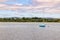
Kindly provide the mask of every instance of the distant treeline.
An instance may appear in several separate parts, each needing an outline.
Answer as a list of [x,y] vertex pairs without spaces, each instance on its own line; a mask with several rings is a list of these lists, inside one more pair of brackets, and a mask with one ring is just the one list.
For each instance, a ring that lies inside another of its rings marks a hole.
[[40,18],[36,17],[28,18],[25,17],[21,18],[15,17],[11,17],[13,18],[0,18],[0,22],[60,22],[60,19],[54,18]]

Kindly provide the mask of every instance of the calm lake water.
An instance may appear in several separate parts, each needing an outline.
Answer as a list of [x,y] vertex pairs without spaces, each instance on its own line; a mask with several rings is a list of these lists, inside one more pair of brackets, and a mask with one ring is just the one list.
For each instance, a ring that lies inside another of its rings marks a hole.
[[[9,22],[11,23],[7,22],[2,23],[4,22],[0,22],[0,40],[60,40],[60,23],[37,23],[39,22],[33,23],[31,22],[27,23],[23,23],[13,22],[15,23]],[[39,27],[40,24],[45,24],[47,26],[43,28],[44,27]]]

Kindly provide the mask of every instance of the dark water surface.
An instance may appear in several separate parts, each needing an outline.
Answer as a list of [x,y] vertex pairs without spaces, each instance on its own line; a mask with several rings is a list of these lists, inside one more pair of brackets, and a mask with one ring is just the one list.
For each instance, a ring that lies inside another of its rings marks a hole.
[[47,25],[46,26],[45,28],[39,27],[40,24],[44,24],[42,23],[37,23],[39,22],[35,23],[30,22],[32,23],[15,23],[17,22],[14,23],[10,22],[12,23],[7,22],[9,23],[4,22],[6,23],[0,23],[0,40],[60,40],[60,23],[43,23]]

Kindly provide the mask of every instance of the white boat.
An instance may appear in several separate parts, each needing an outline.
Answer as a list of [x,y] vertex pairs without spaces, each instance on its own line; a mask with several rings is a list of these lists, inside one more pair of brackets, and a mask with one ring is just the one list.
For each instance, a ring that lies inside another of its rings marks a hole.
[[39,27],[46,27],[46,24],[40,24]]

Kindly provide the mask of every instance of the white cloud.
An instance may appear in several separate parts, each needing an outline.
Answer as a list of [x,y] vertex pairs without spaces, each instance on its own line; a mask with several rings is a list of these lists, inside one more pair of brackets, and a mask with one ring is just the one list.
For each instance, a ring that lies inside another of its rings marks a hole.
[[23,6],[22,5],[24,4],[20,3],[16,3],[15,5]]

